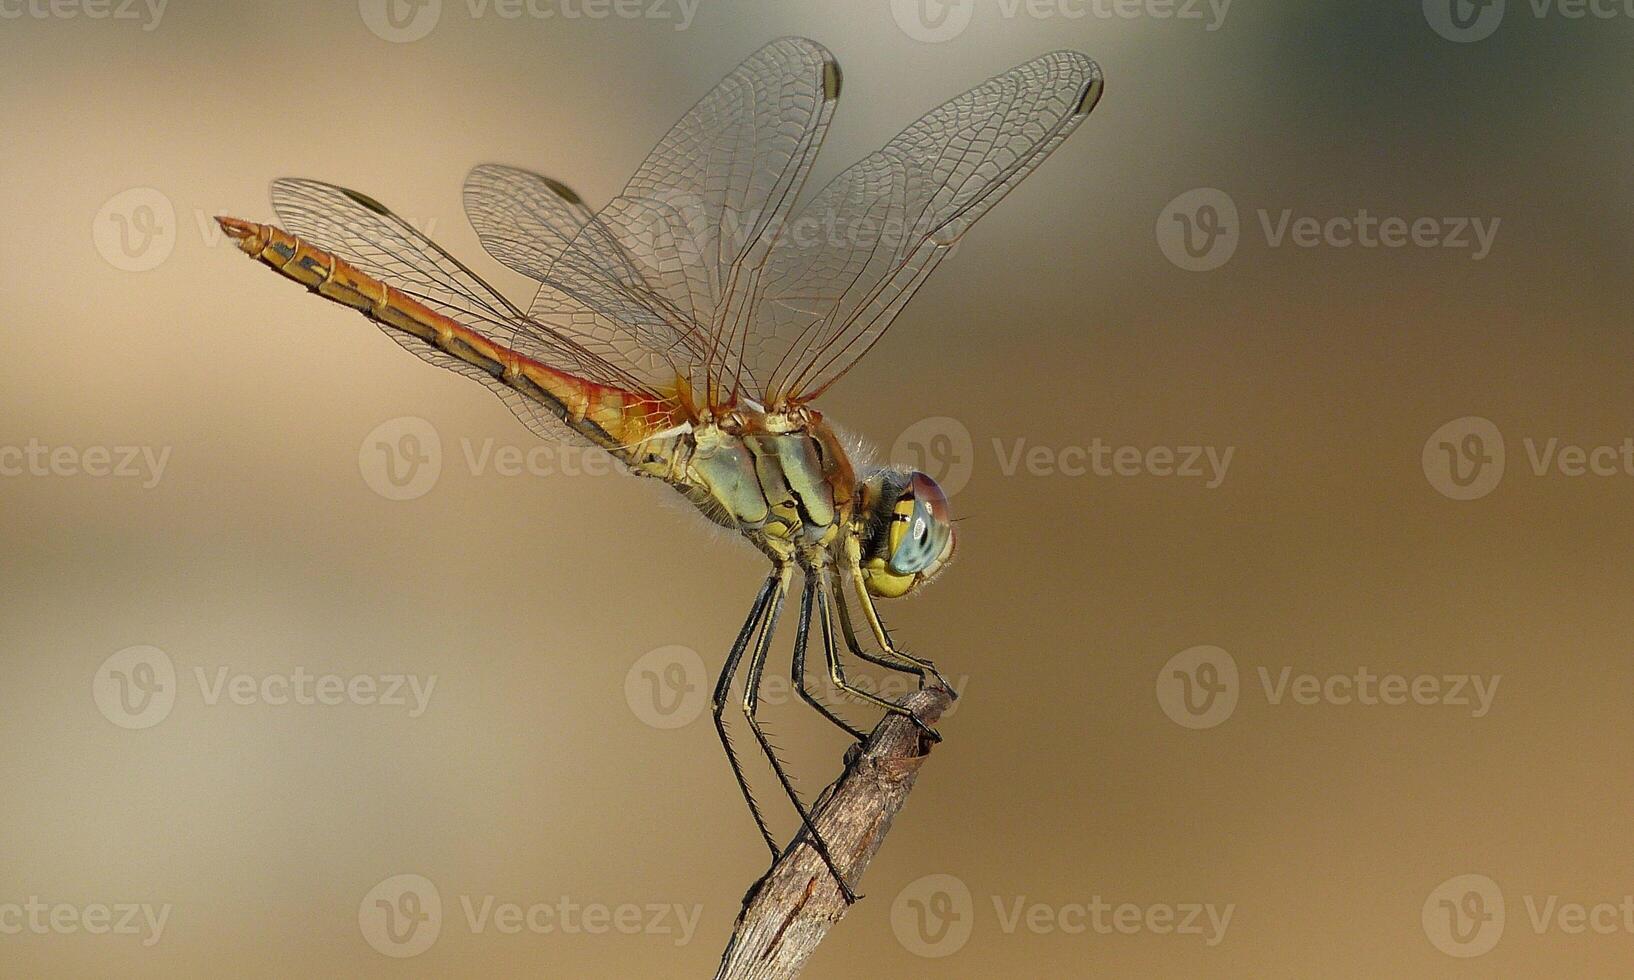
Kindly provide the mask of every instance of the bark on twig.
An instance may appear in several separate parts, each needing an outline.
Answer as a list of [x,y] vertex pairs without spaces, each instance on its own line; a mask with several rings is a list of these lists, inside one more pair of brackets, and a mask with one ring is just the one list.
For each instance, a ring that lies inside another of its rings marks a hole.
[[[832,926],[848,911],[832,876],[802,831],[769,872],[749,889],[715,980],[782,980],[796,976]],[[844,774],[821,794],[813,807],[813,822],[854,892],[860,892],[861,878],[911,791],[931,745],[920,728],[902,716],[890,712],[873,731],[866,743],[848,750]],[[910,693],[898,702],[932,725],[952,703],[948,692],[938,686]]]

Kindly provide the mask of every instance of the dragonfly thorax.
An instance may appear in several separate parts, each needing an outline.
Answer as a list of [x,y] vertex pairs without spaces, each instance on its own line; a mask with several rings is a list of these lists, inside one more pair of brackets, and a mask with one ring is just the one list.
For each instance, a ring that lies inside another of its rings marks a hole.
[[716,522],[737,529],[775,559],[811,564],[813,557],[830,549],[852,524],[856,478],[849,459],[834,434],[814,411],[766,413],[740,408],[718,422],[705,422],[694,426],[679,482],[684,493]]

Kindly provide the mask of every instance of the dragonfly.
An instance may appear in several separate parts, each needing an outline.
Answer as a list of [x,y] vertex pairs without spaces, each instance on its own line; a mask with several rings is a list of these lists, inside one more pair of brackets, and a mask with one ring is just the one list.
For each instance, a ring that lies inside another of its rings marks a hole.
[[[666,132],[620,194],[596,211],[564,183],[519,168],[488,164],[473,168],[462,187],[465,211],[487,253],[538,285],[527,307],[514,302],[400,216],[367,194],[312,179],[278,178],[270,187],[277,224],[217,218],[240,250],[322,297],[358,311],[415,355],[487,385],[537,436],[597,446],[636,474],[666,482],[712,522],[738,533],[769,559],[770,569],[726,658],[711,699],[714,722],[739,789],[775,863],[783,853],[754,796],[724,718],[734,680],[748,657],[740,704],[744,720],[800,818],[802,840],[816,849],[847,904],[856,898],[757,718],[761,678],[797,572],[802,579],[791,669],[800,698],[859,743],[867,738],[807,687],[806,648],[815,623],[832,685],[867,705],[911,718],[932,741],[941,738],[907,709],[849,681],[835,632],[855,658],[949,689],[933,664],[894,643],[875,602],[914,594],[948,564],[957,542],[946,495],[929,474],[868,461],[812,404],[879,342],[905,304],[975,222],[1057,148],[1094,108],[1104,87],[1100,67],[1076,51],[1056,51],[1014,67],[933,110],[798,204],[841,93],[839,62],[814,40],[785,36],[752,53]],[[915,370],[912,349],[899,354],[898,371]]]

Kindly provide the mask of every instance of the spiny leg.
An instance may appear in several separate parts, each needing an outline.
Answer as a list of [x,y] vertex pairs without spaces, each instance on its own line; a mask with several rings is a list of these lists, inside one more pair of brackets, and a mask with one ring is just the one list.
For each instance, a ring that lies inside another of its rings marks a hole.
[[896,648],[876,610],[867,590],[860,563],[860,547],[853,536],[847,544],[846,574],[857,597],[876,641],[887,658],[897,658],[895,662],[870,654],[863,648],[852,627],[844,588],[835,591],[839,602],[842,627],[850,650],[861,659],[899,671],[917,674],[923,682],[927,674],[934,676],[939,685],[948,691],[952,699],[958,699],[958,693],[940,674],[932,662],[914,657]]
[[926,673],[925,669],[897,661],[893,661],[869,652],[859,639],[853,625],[847,601],[843,589],[838,589],[834,594],[843,637],[850,652],[861,659],[889,669],[923,678]]
[[743,694],[743,709],[748,723],[779,781],[797,812],[809,841],[833,876],[847,905],[857,900],[833,859],[824,840],[814,826],[809,812],[798,794],[756,718],[758,703],[758,687],[792,573],[792,567],[784,565],[775,574],[776,584],[768,611],[749,663]]
[[779,573],[774,571],[767,579],[758,593],[751,611],[732,647],[721,672],[713,694],[712,703],[714,722],[734,775],[755,822],[775,861],[781,852],[753,796],[740,762],[736,755],[723,720],[723,713],[732,680],[744,653],[764,615],[779,580]]
[[[867,735],[842,719],[808,690],[805,661],[814,597],[822,603],[823,617],[822,626],[825,646],[831,650],[833,641],[827,615],[826,599],[822,601],[817,574],[826,574],[807,570],[803,592],[792,664],[792,671],[797,691],[803,700],[834,724],[847,732],[859,742],[866,741]],[[833,672],[831,655],[831,677]]]
[[[842,691],[866,701],[891,713],[902,715],[910,719],[936,743],[942,740],[938,732],[920,719],[910,710],[851,684],[847,681],[834,635],[828,596],[830,583],[826,567],[822,572],[821,590],[817,594],[822,635],[831,681]],[[908,668],[898,666],[894,669],[911,672]]]

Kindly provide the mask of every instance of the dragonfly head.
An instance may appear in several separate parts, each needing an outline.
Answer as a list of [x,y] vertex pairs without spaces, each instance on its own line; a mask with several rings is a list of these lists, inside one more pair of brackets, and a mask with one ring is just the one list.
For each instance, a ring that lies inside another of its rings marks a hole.
[[863,499],[871,504],[870,536],[864,545],[862,569],[867,589],[875,597],[892,598],[910,594],[935,577],[951,558],[956,544],[946,495],[931,477],[919,471],[881,470],[864,483]]

